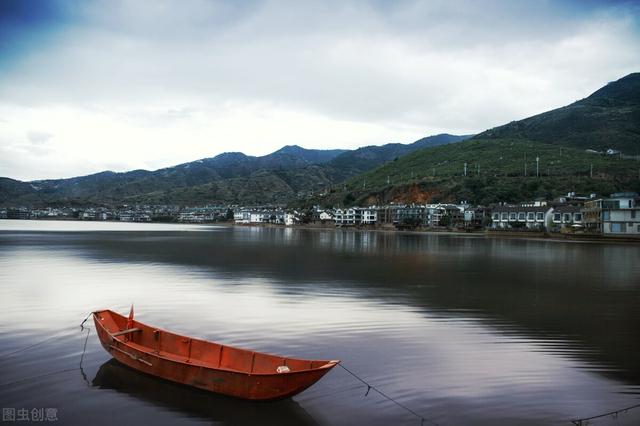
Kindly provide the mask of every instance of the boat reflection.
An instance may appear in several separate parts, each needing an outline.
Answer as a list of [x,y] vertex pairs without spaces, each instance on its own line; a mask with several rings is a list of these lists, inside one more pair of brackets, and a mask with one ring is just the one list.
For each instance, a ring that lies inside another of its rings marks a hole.
[[314,425],[318,424],[298,403],[291,399],[272,402],[258,402],[246,401],[215,394],[163,380],[137,371],[122,364],[114,359],[111,359],[100,366],[92,382],[92,386],[104,389],[110,389],[191,418],[198,418],[215,423],[234,424]]

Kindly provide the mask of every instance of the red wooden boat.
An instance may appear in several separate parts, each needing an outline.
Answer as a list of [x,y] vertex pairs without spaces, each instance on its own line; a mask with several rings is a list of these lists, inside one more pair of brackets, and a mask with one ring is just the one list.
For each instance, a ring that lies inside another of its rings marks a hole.
[[308,360],[289,358],[241,349],[176,334],[143,324],[133,319],[133,309],[129,318],[109,310],[93,311],[93,317],[101,344],[115,359],[137,370],[169,380],[213,392],[251,400],[274,400],[292,396],[311,386],[338,364],[339,360]]

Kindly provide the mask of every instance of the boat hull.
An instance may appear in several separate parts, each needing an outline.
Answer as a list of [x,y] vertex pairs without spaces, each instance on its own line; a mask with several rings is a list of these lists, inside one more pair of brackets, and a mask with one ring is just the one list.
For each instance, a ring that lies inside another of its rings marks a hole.
[[[324,376],[339,361],[310,361],[289,359],[289,363],[299,361],[323,364],[318,367],[283,373],[266,374],[262,373],[255,374],[217,367],[214,363],[186,357],[182,354],[153,349],[135,342],[136,338],[125,335],[116,336],[105,322],[106,311],[98,311],[93,314],[98,336],[103,348],[120,362],[139,371],[178,383],[217,393],[250,400],[275,400],[290,397],[306,389]],[[229,347],[222,347],[242,352],[237,355],[242,357],[244,352],[251,352]],[[259,353],[259,356],[272,356]],[[142,323],[135,322],[136,327]],[[161,332],[155,328],[154,332]]]

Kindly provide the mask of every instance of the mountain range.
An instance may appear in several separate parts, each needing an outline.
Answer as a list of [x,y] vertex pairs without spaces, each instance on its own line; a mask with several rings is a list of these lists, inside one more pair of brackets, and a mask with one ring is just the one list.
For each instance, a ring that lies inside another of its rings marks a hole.
[[[82,177],[24,182],[0,177],[0,206],[160,204],[198,205],[215,203],[246,204],[319,204],[328,206],[396,202],[470,201],[474,203],[513,202],[536,198],[549,198],[569,191],[607,193],[622,190],[640,190],[640,73],[634,73],[608,84],[587,97],[572,104],[488,130],[474,136],[442,134],[424,138],[410,144],[392,143],[380,146],[368,146],[352,150],[315,150],[293,145],[260,157],[231,152],[154,171],[138,170],[122,173],[107,171]],[[620,151],[617,155],[605,155],[606,150]]]
[[77,205],[108,205],[141,203],[160,204],[200,204],[215,203],[264,204],[287,203],[337,183],[403,155],[423,148],[462,141],[469,137],[444,134],[424,138],[410,144],[392,143],[380,146],[368,146],[353,150],[328,150],[306,149],[296,145],[286,146],[268,155],[256,157],[237,152],[228,152],[216,156],[153,171],[137,170],[121,173],[106,171],[90,175],[65,179],[40,180],[23,182],[7,178],[0,178],[0,205],[10,206]]

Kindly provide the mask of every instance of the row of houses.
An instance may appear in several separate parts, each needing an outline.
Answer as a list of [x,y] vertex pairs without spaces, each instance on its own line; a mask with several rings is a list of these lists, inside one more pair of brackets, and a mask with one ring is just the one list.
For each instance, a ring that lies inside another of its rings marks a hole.
[[479,206],[471,206],[465,203],[457,204],[393,205],[389,206],[355,207],[334,210],[329,213],[337,227],[385,225],[390,224],[398,228],[425,227],[489,228],[495,230],[528,230],[532,231],[588,233],[610,235],[640,235],[640,196],[634,192],[615,193],[607,198],[596,198],[595,193],[587,197],[580,197],[570,193],[551,202],[539,201],[517,204],[496,204],[485,207]]
[[495,230],[525,230],[553,232],[640,236],[640,195],[632,192],[614,193],[608,198],[598,198],[593,194],[586,198],[570,193],[551,202],[539,201],[517,204],[497,204],[486,207],[470,206],[464,203],[459,205],[449,204],[398,205],[375,207],[354,207],[335,210],[331,213],[336,226],[342,227],[355,226],[366,226],[391,224],[398,228],[413,227],[434,227],[487,228]]
[[149,222],[157,220],[172,221],[176,220],[186,222],[200,222],[220,220],[225,219],[228,211],[227,207],[212,206],[185,208],[170,205],[136,206],[125,205],[117,208],[97,207],[53,207],[29,209],[24,207],[0,209],[0,219],[73,219],[91,221]]
[[472,206],[466,203],[454,204],[393,204],[382,206],[354,207],[331,209],[323,209],[316,207],[310,211],[287,210],[276,207],[248,207],[226,206],[185,207],[165,206],[124,206],[111,210],[103,207],[87,208],[51,208],[36,210],[21,208],[0,209],[0,218],[15,219],[62,218],[73,218],[83,220],[111,220],[145,222],[159,220],[198,223],[233,220],[236,224],[270,224],[290,226],[302,223],[317,222],[343,227],[364,227],[391,226],[398,229],[417,228],[451,228],[531,231],[588,233],[592,234],[640,236],[640,196],[635,192],[615,193],[606,198],[598,198],[593,194],[583,197],[571,193],[550,202],[543,201],[515,204],[498,204],[487,206]]
[[492,210],[491,225],[491,229],[516,229],[545,230],[556,231],[563,227],[570,227],[577,230],[584,227],[583,215],[579,206],[560,206],[554,207],[546,205],[538,206],[532,206],[522,205],[510,206],[498,206]]
[[[467,205],[439,204],[413,205],[392,205],[384,206],[340,208],[328,213],[332,218],[336,226],[360,226],[389,224],[399,227],[412,227],[419,226],[434,227],[452,224],[462,224],[465,219],[465,213],[473,210]],[[443,223],[445,218],[447,223]]]
[[544,202],[534,204],[504,205],[494,207],[491,212],[491,229],[517,229],[544,230],[552,232],[584,232],[607,235],[621,235],[640,236],[640,198],[637,193],[626,192],[613,194],[607,198],[599,198],[591,197],[587,199],[574,197],[559,203],[548,204]]
[[203,223],[221,221],[230,219],[232,212],[227,206],[206,206],[204,207],[188,207],[181,210],[178,214],[177,220],[180,222],[189,223]]

